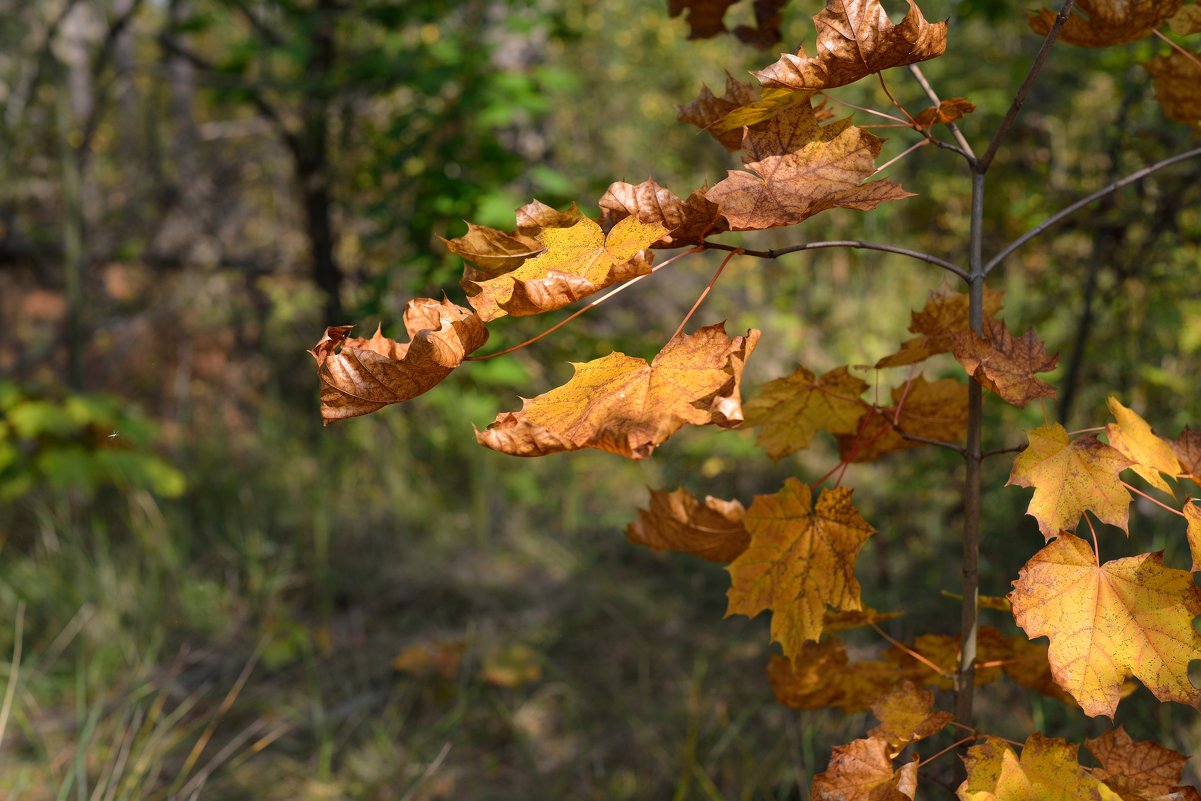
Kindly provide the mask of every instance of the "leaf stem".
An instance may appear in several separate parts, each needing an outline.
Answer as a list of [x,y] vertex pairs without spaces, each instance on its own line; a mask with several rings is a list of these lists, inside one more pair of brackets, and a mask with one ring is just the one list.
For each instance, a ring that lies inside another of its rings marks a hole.
[[1165,35],[1158,29],[1153,29],[1154,35],[1166,43],[1171,47],[1196,65],[1201,67],[1201,61],[1196,54],[1186,49]]
[[858,111],[894,121],[904,127],[908,128],[912,128],[912,122],[900,118],[890,114],[866,107],[857,105],[837,97],[825,93],[821,93],[823,97],[827,98],[835,103]]
[[1076,0],[1065,0],[1042,44],[1023,82],[1019,88],[1006,114],[983,156],[976,160],[974,167],[980,174],[985,174],[991,165],[1002,142],[1017,118],[1063,27],[1066,22]]
[[947,676],[946,671],[938,665],[909,646],[892,637],[881,628],[875,622],[868,624],[883,638],[891,644],[942,676]]
[[1098,426],[1096,427],[1084,428],[1068,432],[1068,436],[1072,437],[1084,434],[1101,432],[1106,430],[1106,426]]
[[1121,484],[1131,492],[1140,496],[1158,506],[1178,516],[1185,517],[1184,513],[1160,501],[1125,481],[1120,481]]
[[871,250],[901,255],[937,266],[967,281],[968,272],[952,262],[920,251],[879,243],[856,240],[834,240],[813,242],[768,250],[745,249],[706,240],[701,245],[706,249],[713,249],[729,251],[741,250],[744,255],[765,259],[776,259],[780,256],[800,251],[840,247]]
[[1095,201],[1128,185],[1136,182],[1160,170],[1178,163],[1201,155],[1201,146],[1173,156],[1148,166],[1115,181],[1066,207],[1025,233],[1003,249],[989,261],[985,268],[985,274],[989,273],[1007,257],[1019,248],[1065,218]]
[[982,452],[981,459],[1004,454],[1022,451],[1026,446],[1020,445],[994,449]]
[[926,139],[922,139],[885,163],[876,169],[869,178],[873,177],[894,164],[898,162],[913,152],[923,147],[928,146],[931,142]]
[[720,264],[710,280],[697,299],[672,336],[673,340],[682,333],[686,324],[696,311],[707,296],[724,270],[727,264],[736,256],[741,254],[742,250],[736,249],[728,253]]
[[497,352],[481,356],[466,356],[463,361],[483,361],[502,356],[524,348],[555,332],[586,312],[668,265],[691,254],[699,252],[705,248],[698,246],[672,257],[652,267],[651,272],[634,278],[622,284],[584,306],[550,328],[523,342]]
[[1093,539],[1095,559],[1097,566],[1100,567],[1101,563],[1101,558],[1099,552],[1099,544],[1095,528],[1087,513],[1085,512],[1084,517],[1089,527]]
[[917,767],[920,769],[930,762],[959,747],[969,742],[979,739],[983,735],[972,735],[961,739],[919,762]]
[[[908,68],[928,97],[936,107],[941,105],[941,100],[917,64],[910,64]],[[964,155],[970,163],[975,163],[975,154],[969,142],[954,122],[947,122],[947,127],[951,131]]]

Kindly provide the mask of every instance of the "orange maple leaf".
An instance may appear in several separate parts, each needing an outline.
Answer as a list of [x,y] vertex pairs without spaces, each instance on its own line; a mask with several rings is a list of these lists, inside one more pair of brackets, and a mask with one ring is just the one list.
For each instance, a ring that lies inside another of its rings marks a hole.
[[[875,366],[881,368],[904,366],[917,363],[937,354],[951,352],[953,335],[970,329],[969,311],[970,303],[969,295],[945,289],[930,292],[926,303],[921,310],[912,312],[908,331],[922,335],[902,344],[900,351],[879,360]],[[995,316],[1002,307],[1003,292],[986,287],[984,291],[984,312],[986,316]]]
[[817,431],[824,430],[833,434],[850,434],[856,431],[861,417],[869,407],[860,397],[868,387],[867,383],[850,374],[848,368],[843,366],[817,377],[804,367],[800,367],[791,375],[771,381],[763,386],[760,394],[745,405],[746,425],[760,427],[757,440],[774,460],[808,447]]
[[1190,501],[1184,505],[1183,512],[1187,522],[1186,534],[1192,561],[1190,568],[1192,572],[1201,572],[1201,507]]
[[1136,676],[1160,701],[1176,701],[1197,707],[1201,700],[1201,692],[1188,679],[1189,661],[1201,658],[1201,637],[1191,626],[1192,619],[1201,613],[1201,593],[1188,572],[1164,567],[1161,552],[1113,560],[1098,566],[1091,545],[1067,532],[1038,552],[1023,568],[1009,596],[1018,625],[1032,638],[1046,636],[1050,639],[1048,657],[1056,682],[1074,697],[1086,714],[1113,716],[1121,696],[1122,685],[1128,676]]
[[1026,741],[1019,758],[1005,741],[992,737],[968,749],[963,761],[967,771],[967,777],[957,790],[960,801],[1101,801],[1101,783],[1078,764],[1078,745],[1032,733]]
[[576,373],[567,384],[524,402],[521,411],[501,413],[487,429],[476,433],[477,442],[491,449],[517,456],[537,456],[592,447],[636,459],[644,459],[685,424],[730,427],[742,421],[738,386],[744,364],[758,342],[759,330],[731,339],[720,324],[673,338],[651,363],[618,352],[587,363],[573,363]]
[[891,756],[895,756],[909,744],[936,734],[954,719],[954,715],[944,711],[934,710],[934,694],[927,690],[919,690],[912,682],[906,681],[896,689],[877,699],[872,705],[872,712],[882,722],[868,732],[869,736],[883,739],[889,744]]
[[906,384],[896,387],[891,391],[893,407],[871,410],[854,435],[838,435],[841,459],[854,463],[871,462],[891,452],[922,446],[921,442],[905,438],[905,435],[952,442],[963,437],[967,428],[967,385],[953,379],[942,379],[931,383],[920,375]]
[[768,677],[779,703],[793,708],[805,710],[835,708],[849,714],[866,710],[879,695],[897,685],[904,677],[894,664],[878,660],[850,661],[845,644],[839,639],[826,636],[820,642],[808,641],[804,643],[796,661],[773,655],[767,667]]
[[953,354],[970,376],[983,386],[1010,404],[1021,407],[1038,398],[1056,398],[1056,389],[1034,375],[1054,369],[1059,356],[1048,356],[1044,345],[1031,330],[1021,337],[1014,337],[1002,321],[989,317],[984,320],[984,337],[969,329],[953,334],[951,340]]
[[[1066,23],[1061,29],[1059,35],[1060,40],[1080,47],[1099,48],[1135,41],[1151,35],[1160,24],[1175,14],[1181,5],[1181,0],[1077,0]],[[1030,14],[1029,24],[1035,32],[1045,36],[1051,29],[1058,12],[1044,8]]]
[[347,337],[352,326],[329,327],[321,339],[309,352],[317,362],[321,388],[321,415],[326,426],[335,420],[367,414],[388,405],[413,398],[431,389],[448,376],[464,357],[484,344],[489,334],[476,313],[447,301],[423,298],[410,301],[402,317],[411,342],[400,343],[383,336],[379,329],[371,339]]
[[628,218],[615,225],[607,236],[592,219],[584,218],[569,228],[545,228],[539,235],[539,240],[546,249],[541,255],[525,261],[514,270],[483,281],[464,281],[469,302],[485,322],[507,315],[526,316],[558,309],[610,285],[649,273],[652,259],[646,248],[668,232],[660,225],[647,225],[634,218]]
[[928,129],[938,124],[945,124],[957,121],[967,114],[974,112],[976,106],[965,98],[950,98],[941,102],[938,106],[931,107],[920,112],[914,119],[916,126],[919,130]]
[[1092,434],[1071,439],[1060,424],[1054,423],[1028,431],[1029,446],[1017,456],[1007,484],[1035,488],[1028,511],[1039,523],[1040,530],[1048,541],[1061,531],[1074,529],[1085,511],[1091,511],[1102,521],[1127,531],[1130,497],[1119,477],[1120,472],[1130,466],[1130,461],[1115,449],[1102,443]]
[[1181,467],[1169,442],[1155,435],[1144,419],[1111,396],[1108,400],[1108,406],[1118,423],[1108,425],[1106,431],[1110,445],[1131,461],[1131,467],[1137,474],[1154,487],[1170,494],[1172,489],[1160,474],[1175,476]]
[[745,130],[743,161],[747,170],[729,171],[727,177],[707,192],[706,197],[720,206],[732,230],[758,230],[798,223],[822,211],[834,208],[873,209],[882,202],[902,199],[913,195],[896,184],[883,180],[864,183],[875,172],[875,162],[884,140],[851,124],[849,118],[821,127],[811,104],[807,102],[788,109],[765,123]]
[[913,801],[917,788],[917,760],[910,761],[894,772],[889,750],[889,743],[877,736],[834,747],[828,769],[814,777],[811,796],[816,801]]
[[809,486],[791,477],[777,494],[756,496],[743,521],[752,538],[746,550],[726,568],[731,577],[727,615],[742,614],[752,617],[765,610],[772,609],[771,639],[782,644],[785,656],[795,661],[804,642],[820,638],[827,604],[840,609],[861,609],[860,588],[853,571],[860,548],[875,531],[851,504],[851,491],[844,488],[825,489],[813,506]]
[[1189,757],[1150,741],[1133,741],[1121,725],[1096,738],[1086,740],[1086,746],[1102,766],[1093,770],[1093,774],[1124,801],[1201,801],[1201,795],[1195,788],[1182,786],[1182,771]]
[[913,0],[909,0],[909,12],[901,23],[894,25],[878,0],[828,0],[826,7],[813,18],[818,32],[816,57],[807,57],[802,46],[795,55],[783,54],[777,62],[754,74],[764,86],[813,91],[827,89],[850,84],[869,74],[934,58],[944,53],[947,39],[947,23],[928,23]]
[[649,179],[638,185],[621,182],[611,184],[599,201],[602,227],[608,231],[626,217],[635,217],[643,224],[663,227],[669,234],[651,246],[675,248],[691,244],[699,244],[708,234],[726,231],[728,227],[718,205],[706,199],[707,186],[695,191],[683,202],[671,191]]
[[674,551],[688,553],[716,562],[728,563],[743,552],[751,538],[742,522],[745,515],[745,509],[739,501],[727,501],[707,496],[703,503],[681,487],[671,492],[651,489],[649,508],[639,512],[636,520],[627,527],[627,536],[630,542],[644,545],[656,551]]

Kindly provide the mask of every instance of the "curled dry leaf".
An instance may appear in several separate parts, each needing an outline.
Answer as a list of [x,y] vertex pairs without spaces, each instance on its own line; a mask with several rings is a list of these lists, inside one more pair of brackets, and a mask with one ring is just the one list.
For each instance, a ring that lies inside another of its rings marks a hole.
[[1005,741],[992,737],[969,748],[963,759],[968,776],[957,790],[960,801],[1102,801],[1101,784],[1078,763],[1078,745],[1032,733],[1027,739],[1019,757]]
[[352,326],[329,327],[322,338],[309,352],[317,362],[321,388],[321,415],[326,426],[335,420],[367,414],[388,405],[413,398],[431,389],[448,376],[464,357],[485,344],[488,335],[483,323],[475,313],[448,301],[423,298],[408,302],[403,318],[411,342],[400,343],[383,336],[379,329],[371,339],[347,337]]
[[1118,424],[1108,424],[1106,431],[1110,445],[1131,461],[1131,468],[1150,485],[1170,494],[1173,490],[1160,474],[1175,476],[1180,469],[1180,465],[1170,444],[1153,433],[1148,423],[1139,415],[1110,396],[1108,400],[1108,406]]
[[468,223],[468,233],[461,237],[443,241],[447,248],[470,263],[465,266],[463,281],[477,281],[486,280],[519,267],[525,261],[543,252],[543,246],[536,238]]
[[727,230],[727,225],[718,205],[705,198],[707,186],[696,190],[685,201],[681,201],[676,195],[653,180],[649,179],[638,185],[621,182],[612,183],[599,201],[602,226],[607,232],[623,219],[633,217],[645,225],[663,227],[669,234],[650,246],[672,248],[699,244],[707,235]]
[[822,635],[824,614],[828,605],[845,610],[861,609],[860,586],[853,573],[860,548],[875,531],[851,504],[851,491],[844,488],[824,489],[814,506],[809,486],[791,477],[777,494],[756,496],[743,521],[752,538],[746,550],[727,567],[731,578],[727,615],[742,614],[752,617],[765,610],[772,610],[771,637],[782,645],[786,657],[796,661],[805,640],[816,640]]
[[501,413],[487,430],[476,432],[476,440],[487,448],[518,456],[538,456],[592,447],[635,459],[644,459],[685,424],[730,427],[741,422],[740,381],[743,366],[758,341],[759,330],[730,339],[720,323],[671,340],[651,363],[618,352],[587,363],[574,363],[576,373],[566,385],[524,402],[521,411]]
[[1194,126],[1201,124],[1201,53],[1184,53],[1173,49],[1168,55],[1158,55],[1144,65],[1152,77],[1156,98],[1167,117],[1175,121]]
[[878,0],[828,0],[826,7],[813,18],[818,32],[816,57],[807,57],[802,46],[795,55],[783,54],[778,61],[755,74],[764,86],[813,91],[848,85],[867,75],[891,68],[921,62],[941,55],[947,46],[947,22],[928,23],[913,0],[909,0],[909,12],[901,23],[894,25]]
[[1201,658],[1201,637],[1192,627],[1192,619],[1201,614],[1201,593],[1188,572],[1164,567],[1161,552],[1096,563],[1091,545],[1067,532],[1038,552],[1022,569],[1010,595],[1016,621],[1030,638],[1047,636],[1050,641],[1048,656],[1055,681],[1073,696],[1088,716],[1114,716],[1126,677],[1134,675],[1161,701],[1175,701],[1197,707],[1201,700],[1201,692],[1188,681],[1188,662]]
[[[1180,7],[1182,0],[1077,0],[1066,23],[1059,32],[1059,40],[1082,47],[1099,48],[1135,41],[1151,35],[1158,26],[1175,14]],[[1057,12],[1044,8],[1030,15],[1030,26],[1037,33],[1044,36],[1048,34],[1057,16]]]
[[1086,746],[1101,765],[1093,770],[1094,776],[1101,781],[1123,801],[1201,801],[1201,794],[1193,787],[1181,786],[1183,769],[1189,757],[1150,741],[1134,741],[1121,725],[1096,738],[1086,740]]
[[743,524],[745,509],[739,501],[727,501],[707,496],[703,504],[682,487],[672,491],[651,490],[649,508],[639,512],[636,520],[627,527],[627,536],[630,542],[644,545],[656,551],[674,551],[692,554],[718,563],[728,563],[743,552],[750,540],[750,536]]
[[894,772],[888,743],[881,738],[871,737],[834,747],[828,769],[814,777],[811,796],[816,801],[913,801],[917,788],[917,761],[910,761]]
[[746,425],[760,427],[757,440],[774,460],[809,446],[817,431],[824,430],[833,434],[850,434],[856,431],[861,417],[869,407],[860,397],[868,387],[867,383],[850,374],[847,367],[843,366],[817,377],[804,367],[800,367],[792,374],[765,384],[757,397],[747,403],[745,409]]
[[1023,407],[1033,400],[1040,398],[1056,398],[1056,389],[1034,375],[1052,370],[1057,364],[1058,356],[1048,356],[1044,345],[1031,330],[1021,337],[1014,337],[1002,321],[990,317],[985,319],[983,338],[970,329],[951,335],[952,353],[970,376],[984,387],[1012,405]]
[[603,288],[650,272],[652,258],[646,248],[667,232],[662,226],[645,224],[632,217],[621,221],[606,235],[595,221],[585,218],[569,228],[548,228],[541,231],[539,239],[546,249],[541,255],[526,261],[514,270],[483,281],[468,281],[464,283],[469,302],[485,322],[507,315],[526,316],[558,309]]
[[1172,448],[1182,467],[1182,473],[1201,488],[1201,431],[1194,431],[1187,427],[1182,432],[1171,444]]
[[[967,293],[959,293],[945,288],[930,292],[926,303],[921,310],[912,312],[909,332],[921,335],[905,342],[899,351],[878,361],[874,367],[883,368],[911,365],[920,362],[934,355],[951,352],[953,335],[970,330],[969,309],[969,297]],[[984,287],[984,314],[991,317],[999,313],[1002,306],[1003,292]]]
[[804,643],[796,661],[774,655],[768,664],[767,673],[779,703],[794,708],[806,710],[825,708],[835,708],[849,714],[869,709],[872,701],[897,684],[902,678],[893,664],[878,660],[850,661],[845,644],[836,638],[826,636],[819,642],[809,641]]
[[889,453],[919,446],[923,443],[904,438],[903,434],[954,443],[966,434],[968,397],[967,385],[953,379],[942,379],[931,383],[919,376],[907,384],[896,387],[891,392],[893,407],[871,410],[868,417],[854,434],[838,436],[840,455],[843,460],[856,463],[873,461]]
[[938,124],[946,124],[957,121],[967,114],[974,112],[976,106],[965,98],[951,98],[941,101],[938,106],[925,109],[914,118],[918,129],[923,130],[928,129]]
[[539,201],[535,200],[516,210],[517,233],[525,236],[536,237],[546,229],[571,227],[581,220],[583,216],[574,201],[568,210],[560,211]]
[[902,199],[913,195],[896,184],[884,180],[862,183],[873,175],[883,139],[850,124],[850,118],[821,127],[811,104],[807,102],[789,109],[763,124],[747,129],[743,144],[743,162],[747,170],[732,171],[705,195],[710,201],[719,204],[732,230],[758,230],[798,223],[822,211],[834,208],[869,210],[886,201]]
[[920,690],[912,682],[906,681],[894,690],[878,698],[872,705],[872,713],[882,722],[868,732],[869,736],[885,740],[891,748],[891,756],[895,756],[909,744],[936,734],[954,719],[954,715],[945,711],[933,710],[934,694],[927,690]]
[[1055,423],[1028,431],[1029,446],[1017,456],[1007,484],[1036,489],[1027,512],[1038,521],[1043,536],[1048,540],[1065,530],[1075,529],[1084,511],[1092,511],[1101,521],[1127,531],[1130,495],[1119,479],[1120,472],[1130,466],[1130,461],[1114,448],[1101,442],[1091,434],[1071,440],[1061,424]]

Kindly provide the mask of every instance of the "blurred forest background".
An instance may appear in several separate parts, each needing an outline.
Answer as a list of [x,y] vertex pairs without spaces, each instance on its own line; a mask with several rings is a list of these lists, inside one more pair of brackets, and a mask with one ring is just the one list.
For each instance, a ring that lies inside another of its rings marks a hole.
[[[773,465],[747,432],[683,431],[646,464],[597,453],[522,462],[476,447],[470,428],[567,378],[568,364],[618,350],[650,356],[674,329],[716,265],[709,253],[683,261],[532,348],[459,370],[439,389],[408,404],[321,430],[311,348],[328,322],[396,334],[408,298],[459,294],[460,263],[437,239],[463,234],[465,220],[511,229],[514,209],[533,198],[561,207],[577,199],[588,215],[610,181],[654,178],[681,196],[739,163],[706,135],[675,121],[675,107],[811,38],[815,0],[793,0],[780,47],[761,53],[727,36],[697,42],[659,0],[0,0],[0,655],[0,767],[0,796],[9,799],[804,799],[832,744],[860,736],[870,716],[795,712],[777,704],[765,676],[768,620],[723,619],[727,579],[720,566],[629,546],[622,532],[652,485],[749,500],[794,475],[810,481],[838,461],[831,442]],[[1013,256],[997,274],[1013,330],[1034,326],[1060,358],[1058,414],[1070,429],[1104,423],[1104,396],[1114,392],[1168,436],[1201,422],[1201,186],[1197,164],[1184,163],[1094,205]],[[1190,145],[1193,132],[1162,117],[1142,63],[1165,46],[1151,39],[1099,52],[1058,46],[990,178],[987,253],[1074,198]],[[941,273],[885,254],[824,250],[767,262],[735,259],[696,321],[765,330],[748,372],[749,389],[794,369],[870,362],[894,349]],[[888,625],[893,636],[958,631],[957,576],[960,462],[952,453],[915,451],[849,470],[859,507],[880,531],[858,563],[866,603],[911,611]],[[888,241],[963,260],[969,186],[955,155],[927,147],[887,172],[919,196],[869,213],[830,211],[789,232],[722,239],[765,247],[833,237]],[[980,107],[962,126],[973,143],[990,136],[1039,44],[1018,7],[995,0],[929,0],[926,17],[952,20],[949,51],[924,69],[942,97],[967,96]],[[1023,512],[1029,492],[1003,488],[1009,461],[986,462],[983,593],[1000,596],[1042,539]],[[1001,682],[980,692],[980,717],[1002,735],[1035,729],[1079,739],[1108,727]],[[1132,733],[1190,753],[1201,743],[1197,714],[1178,705],[1139,704],[1143,689],[1117,713]],[[1105,531],[1106,558],[1165,547],[1169,565],[1187,565],[1182,521],[1140,506],[1131,542]],[[985,448],[1016,446],[1042,412],[1007,408],[988,402]],[[489,348],[517,343],[547,326],[540,318],[497,324]],[[910,75],[890,73],[892,89],[914,111],[927,106]],[[883,109],[879,89],[854,87],[841,97]],[[881,645],[877,636],[855,632],[864,654]],[[750,21],[749,2],[732,8],[730,22]],[[912,142],[897,133],[880,163]],[[983,621],[1013,631],[1006,614]]]

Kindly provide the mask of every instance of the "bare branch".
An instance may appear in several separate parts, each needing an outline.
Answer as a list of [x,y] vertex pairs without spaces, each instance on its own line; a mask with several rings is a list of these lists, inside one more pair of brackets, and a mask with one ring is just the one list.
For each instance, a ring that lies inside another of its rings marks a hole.
[[987,172],[1004,138],[1015,121],[1037,77],[1049,56],[1051,49],[1068,17],[1076,0],[1065,0],[1040,49],[1037,54],[1027,75],[1014,98],[1011,105],[985,153],[976,163],[976,169],[982,173]]
[[900,437],[905,440],[937,447],[951,451],[961,455],[966,451],[963,447],[950,442],[908,434],[894,424],[893,428]]
[[967,272],[957,265],[941,258],[915,250],[879,243],[867,242],[859,240],[834,240],[808,243],[763,251],[748,249],[707,241],[702,244],[704,248],[728,251],[741,250],[745,255],[765,259],[775,259],[783,255],[801,251],[840,247],[871,250],[901,255],[937,266],[966,280],[968,276]]
[[1176,155],[1141,169],[1107,185],[1071,204],[1028,231],[1003,249],[986,264],[985,273],[989,273],[1007,257],[1027,242],[1036,237],[1065,218],[1095,201],[1169,166],[1201,155],[1201,146]]
[[[942,101],[932,87],[917,64],[910,64],[909,69],[927,96],[936,107],[940,106]],[[969,142],[954,122],[947,122],[947,126],[957,141],[960,149],[969,162],[974,164],[976,160],[974,152]]]

